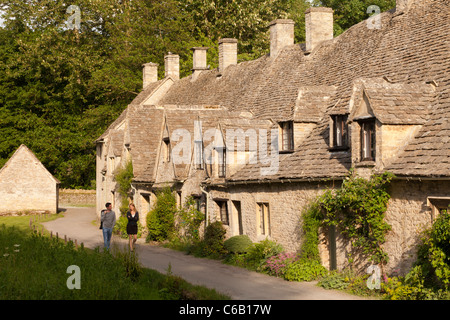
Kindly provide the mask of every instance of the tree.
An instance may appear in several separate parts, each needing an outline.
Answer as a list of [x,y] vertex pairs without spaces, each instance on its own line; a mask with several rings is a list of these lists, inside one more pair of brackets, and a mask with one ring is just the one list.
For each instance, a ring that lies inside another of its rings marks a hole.
[[334,9],[335,29],[335,36],[339,35],[352,26],[370,17],[374,13],[370,12],[368,14],[367,9],[373,5],[380,7],[380,12],[384,12],[389,10],[395,8],[396,2],[395,0],[313,0],[314,6],[320,6],[329,7]]

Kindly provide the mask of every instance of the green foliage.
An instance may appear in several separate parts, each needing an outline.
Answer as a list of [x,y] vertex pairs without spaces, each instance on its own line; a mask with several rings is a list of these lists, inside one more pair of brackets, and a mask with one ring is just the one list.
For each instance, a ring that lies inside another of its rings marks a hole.
[[425,276],[421,266],[416,266],[404,277],[395,277],[388,279],[387,283],[382,283],[382,289],[384,292],[384,299],[395,300],[438,300],[442,299],[447,300],[449,297],[449,292],[441,289],[437,289],[425,286]]
[[131,183],[133,176],[133,168],[132,161],[128,161],[124,166],[116,170],[114,174],[114,178],[117,183],[118,187],[118,191],[122,198],[126,198],[127,197],[131,187]]
[[343,273],[335,271],[331,271],[318,282],[318,285],[326,289],[331,289],[344,290],[350,285],[349,280],[350,279],[343,274]]
[[147,223],[148,233],[146,241],[163,241],[168,239],[172,237],[175,231],[175,221],[174,217],[177,210],[176,205],[176,201],[175,197],[170,188],[165,188],[158,192],[155,207],[148,213],[147,218]]
[[289,281],[310,281],[315,280],[327,274],[328,270],[324,267],[318,261],[314,260],[299,260],[287,265],[286,272],[285,270],[284,278]]
[[187,241],[196,241],[200,240],[200,235],[199,233],[201,224],[205,219],[205,215],[201,211],[197,210],[196,205],[195,199],[191,196],[186,199],[186,200],[183,206],[177,213],[180,227],[185,236]]
[[257,243],[253,243],[249,248],[247,252],[244,256],[244,263],[247,268],[251,270],[255,270],[261,272],[265,269],[265,263],[270,257],[274,256],[283,252],[283,247],[279,244],[274,241],[270,240],[266,238],[266,239]]
[[210,257],[219,257],[226,253],[224,246],[224,242],[226,231],[221,221],[216,221],[211,223],[206,227],[205,234],[204,238],[202,242],[202,250],[203,256]]
[[444,210],[435,221],[430,229],[425,231],[422,238],[422,243],[419,247],[417,265],[420,266],[423,272],[427,285],[442,288],[446,290],[450,290],[450,215],[447,210]]
[[319,251],[318,247],[319,243],[319,227],[321,226],[323,217],[322,216],[321,207],[320,203],[316,201],[312,201],[304,210],[302,216],[302,227],[304,238],[301,248],[300,253],[300,258],[305,260],[309,260],[320,261]]
[[[191,75],[192,63],[192,46],[208,46],[208,62],[214,69],[218,64],[218,39],[226,37],[238,38],[239,61],[259,58],[269,51],[268,24],[275,18],[291,18],[296,22],[295,39],[297,43],[305,42],[305,10],[312,4],[305,0],[243,0],[233,1],[213,0],[168,0],[163,2],[140,0],[113,1],[107,0],[79,0],[75,3],[81,10],[81,30],[69,30],[66,23],[70,16],[66,11],[70,3],[60,0],[27,1],[1,0],[0,7],[3,11],[4,27],[0,27],[0,165],[1,167],[22,142],[32,149],[45,167],[62,182],[61,188],[92,188],[95,177],[95,141],[120,114],[142,89],[142,63],[154,62],[164,66],[164,56],[168,51],[180,54],[180,77]],[[339,34],[352,25],[368,17],[366,10],[369,5],[379,5],[382,12],[394,7],[395,0],[345,1],[323,0],[323,5],[332,7],[335,11],[335,34]],[[159,78],[165,77],[163,68],[159,68]]]
[[120,210],[121,216],[125,216],[129,209],[129,205],[128,194],[131,189],[131,184],[133,177],[133,170],[132,161],[128,161],[123,167],[121,167],[114,172],[114,178],[117,183],[119,193],[121,197],[121,203]]
[[224,246],[227,251],[231,253],[246,253],[252,245],[253,244],[249,237],[246,235],[237,235],[239,236],[234,236],[230,238],[224,242]]
[[380,8],[380,12],[384,12],[396,7],[396,0],[314,0],[314,4],[332,8],[334,9],[334,30],[335,36],[337,36],[352,26],[363,20],[367,19],[373,12],[367,13],[367,9],[372,5],[376,5]]
[[[5,300],[136,300],[158,300],[167,298],[163,291],[171,293],[170,279],[156,271],[142,267],[138,262],[138,256],[128,251],[112,250],[110,252],[87,249],[83,247],[76,248],[72,242],[67,243],[36,234],[30,234],[19,228],[0,225],[0,276],[1,282],[0,299]],[[208,289],[182,282],[183,297],[202,300],[211,299],[226,299],[229,298]],[[70,275],[67,271],[67,267],[74,264],[80,267],[81,275],[81,290],[67,290],[66,281]]]
[[385,234],[390,230],[390,226],[384,219],[385,213],[390,196],[388,192],[388,188],[393,175],[389,173],[385,173],[381,175],[374,175],[368,180],[355,176],[352,174],[345,179],[340,189],[326,191],[319,200],[324,212],[323,222],[328,225],[333,225],[338,226],[341,233],[345,236],[352,242],[353,246],[361,248],[364,254],[368,254],[370,259],[375,263],[384,265],[389,260],[381,245],[385,242]]
[[264,269],[268,274],[284,278],[287,270],[290,265],[298,260],[298,256],[293,253],[287,253],[283,252],[268,258],[265,262]]

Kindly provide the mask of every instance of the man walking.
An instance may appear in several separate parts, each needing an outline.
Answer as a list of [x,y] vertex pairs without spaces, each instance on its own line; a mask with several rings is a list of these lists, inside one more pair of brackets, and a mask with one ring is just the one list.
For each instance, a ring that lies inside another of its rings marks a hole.
[[108,250],[109,250],[111,237],[112,235],[112,231],[116,222],[116,217],[115,213],[112,209],[112,205],[108,202],[105,206],[106,206],[106,210],[102,210],[101,214],[101,218],[104,242],[104,247]]

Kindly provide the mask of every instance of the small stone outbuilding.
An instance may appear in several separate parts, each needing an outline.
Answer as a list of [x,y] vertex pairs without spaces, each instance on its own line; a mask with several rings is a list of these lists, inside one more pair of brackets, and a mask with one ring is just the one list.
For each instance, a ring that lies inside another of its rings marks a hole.
[[58,209],[58,197],[60,181],[54,177],[44,166],[30,149],[22,144],[0,170],[0,214],[5,213],[28,212],[42,212],[57,213]]

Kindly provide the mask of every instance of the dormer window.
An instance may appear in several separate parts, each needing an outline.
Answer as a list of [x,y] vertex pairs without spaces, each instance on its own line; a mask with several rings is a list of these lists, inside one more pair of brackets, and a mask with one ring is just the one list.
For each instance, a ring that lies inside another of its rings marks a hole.
[[361,129],[361,136],[360,140],[361,144],[361,161],[375,161],[376,146],[376,142],[375,119],[371,118],[363,121],[359,121]]
[[202,122],[198,120],[194,122],[194,160],[195,168],[199,170],[200,170],[204,168],[204,152],[203,143],[202,136],[203,138],[202,131]]
[[281,134],[281,150],[279,151],[284,151],[286,152],[293,151],[294,147],[294,140],[293,125],[293,121],[287,121],[285,122],[281,122],[279,123]]
[[348,134],[347,115],[333,115],[332,118],[332,146],[331,146],[333,150],[339,150],[346,149],[348,146]]
[[216,150],[218,154],[218,177],[221,178],[225,178],[226,176],[226,148],[224,147],[216,147]]
[[170,162],[170,141],[169,137],[164,137],[163,140],[164,158],[164,162]]
[[203,144],[201,140],[199,141],[194,141],[195,162],[195,168],[201,170],[199,169],[203,169],[203,162],[204,164],[203,157]]

